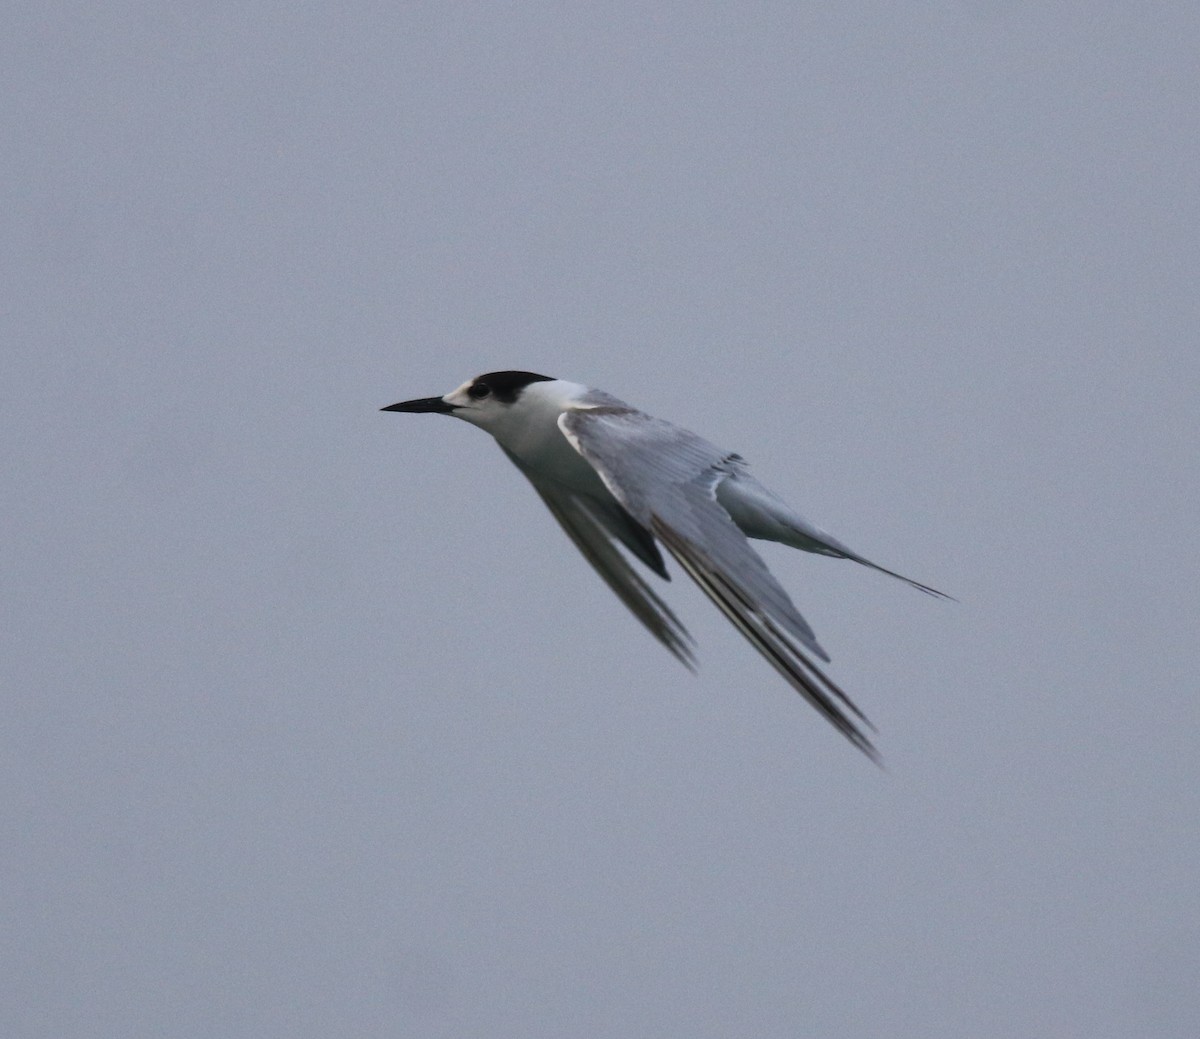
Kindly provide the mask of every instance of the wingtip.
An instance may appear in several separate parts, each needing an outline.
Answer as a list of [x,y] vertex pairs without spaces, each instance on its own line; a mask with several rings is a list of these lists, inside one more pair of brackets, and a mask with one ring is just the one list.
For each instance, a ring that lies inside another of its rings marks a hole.
[[652,522],[654,532],[684,569],[742,634],[795,689],[843,736],[876,764],[882,766],[882,759],[870,739],[856,723],[856,719],[873,732],[873,725],[840,687],[821,670],[797,643],[778,627],[770,616],[755,608],[745,594],[729,576],[705,565],[702,554],[686,539],[655,517]]

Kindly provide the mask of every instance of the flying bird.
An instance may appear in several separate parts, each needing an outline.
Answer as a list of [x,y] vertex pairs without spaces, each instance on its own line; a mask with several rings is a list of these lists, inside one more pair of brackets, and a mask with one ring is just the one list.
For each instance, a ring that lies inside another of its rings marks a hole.
[[720,449],[695,434],[636,409],[608,393],[570,382],[524,371],[500,371],[477,376],[446,395],[395,403],[381,411],[448,414],[488,431],[527,478],[572,541],[630,611],[681,662],[694,669],[693,640],[675,615],[615,546],[620,545],[655,574],[669,581],[660,543],[759,652],[850,742],[877,762],[879,756],[863,728],[874,729],[863,713],[814,660],[830,661],[809,625],[746,539],[773,540],[812,553],[851,560],[901,580],[930,595],[949,599],[944,593],[879,566],[803,518],[752,476],[743,457]]

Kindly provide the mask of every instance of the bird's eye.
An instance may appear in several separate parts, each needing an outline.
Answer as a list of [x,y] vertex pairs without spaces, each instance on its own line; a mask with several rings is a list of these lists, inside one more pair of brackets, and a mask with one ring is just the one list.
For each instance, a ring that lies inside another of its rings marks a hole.
[[490,386],[485,383],[477,382],[472,385],[468,391],[470,397],[477,400],[482,400],[489,396],[491,392]]

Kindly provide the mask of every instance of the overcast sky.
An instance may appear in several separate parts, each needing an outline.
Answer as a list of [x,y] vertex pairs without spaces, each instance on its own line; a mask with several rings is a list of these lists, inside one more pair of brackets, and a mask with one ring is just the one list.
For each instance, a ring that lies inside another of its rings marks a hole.
[[[9,5],[0,47],[2,585],[0,1033],[14,1039],[434,1037],[1187,1037],[1200,1035],[1200,581],[1200,352],[1200,9],[1194,3],[918,2],[684,4],[136,3]],[[377,410],[506,367],[594,384],[746,456],[765,483],[864,554],[961,599],[943,604],[868,570],[767,544],[761,551],[835,658],[830,671],[873,719],[886,771],[854,751],[747,646],[682,574],[664,590],[701,645],[695,677],[645,634],[589,569],[491,439],[462,423]]]

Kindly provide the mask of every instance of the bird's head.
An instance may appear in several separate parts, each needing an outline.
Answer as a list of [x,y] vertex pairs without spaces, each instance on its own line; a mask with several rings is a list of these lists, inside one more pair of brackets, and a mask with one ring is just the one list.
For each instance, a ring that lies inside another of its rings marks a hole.
[[515,426],[531,422],[544,411],[556,415],[569,400],[584,388],[543,375],[524,371],[498,371],[477,376],[444,396],[424,398],[401,402],[382,408],[382,411],[448,414],[478,426],[500,439]]

